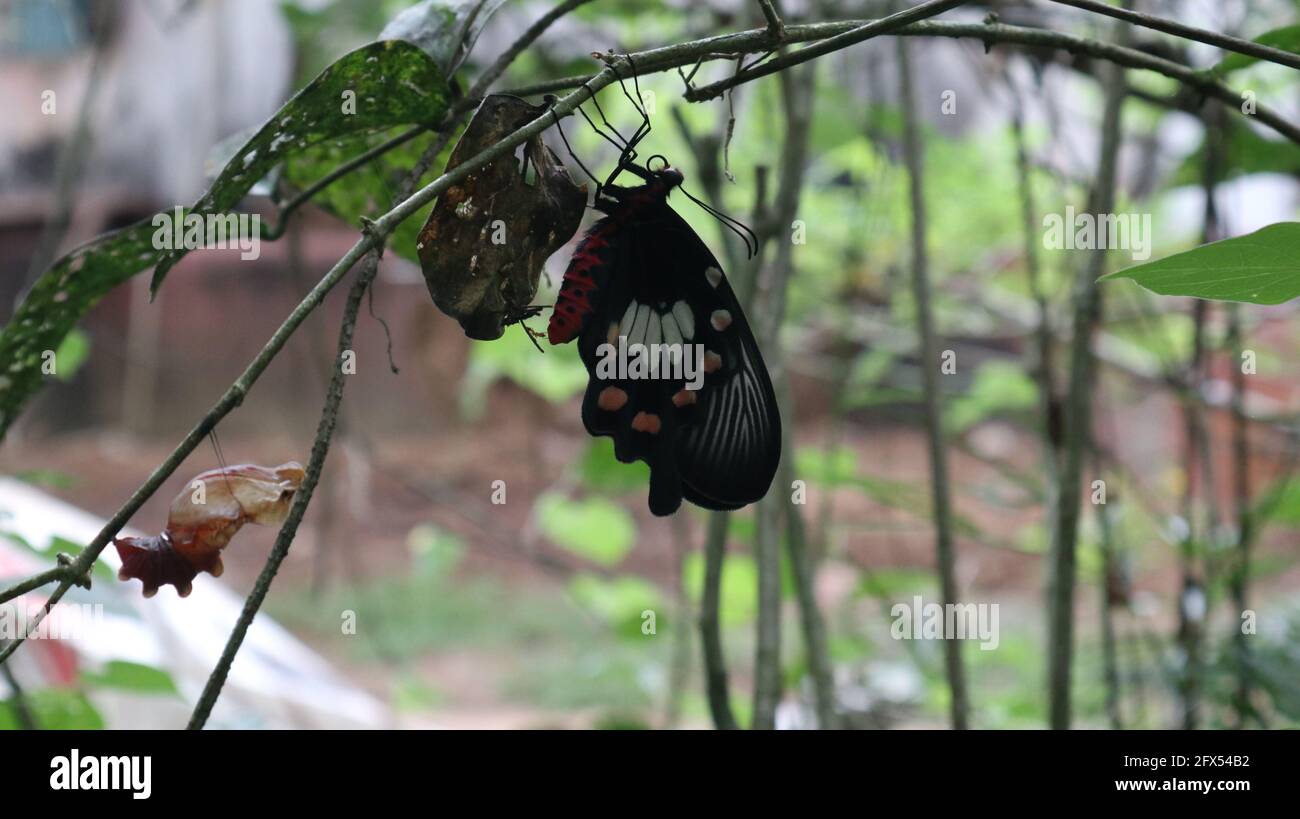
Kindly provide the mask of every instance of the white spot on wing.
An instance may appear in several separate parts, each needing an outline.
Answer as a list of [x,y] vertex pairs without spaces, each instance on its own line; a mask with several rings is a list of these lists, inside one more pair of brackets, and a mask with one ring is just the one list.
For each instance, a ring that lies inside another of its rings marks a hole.
[[648,324],[645,341],[646,345],[659,344],[661,337],[662,323],[662,319],[659,313],[655,312],[651,312],[648,318]]
[[628,333],[629,344],[634,343],[644,343],[649,317],[651,311],[649,305],[638,305],[635,319]]
[[632,300],[629,304],[620,323],[621,332],[630,332],[636,313],[638,305],[636,301]]
[[674,317],[671,312],[662,315],[663,339],[666,343],[678,345],[683,342],[682,334]]
[[705,273],[706,278],[711,287],[717,288],[722,279],[722,273],[720,269],[711,266],[711,267],[706,268]]
[[732,316],[726,309],[720,309],[713,312],[710,319],[711,324],[716,331],[724,331],[732,322]]
[[687,302],[678,300],[672,307],[672,313],[680,329],[683,336],[686,340],[692,340],[694,335],[694,329],[695,327],[693,314]]

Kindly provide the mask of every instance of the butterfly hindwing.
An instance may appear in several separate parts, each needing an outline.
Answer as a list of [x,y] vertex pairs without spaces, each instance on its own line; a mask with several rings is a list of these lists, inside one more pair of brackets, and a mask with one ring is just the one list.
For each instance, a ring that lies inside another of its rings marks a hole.
[[696,417],[685,427],[677,443],[676,463],[687,500],[710,509],[735,509],[764,497],[778,467],[781,445],[781,422],[772,384],[749,323],[718,262],[686,222],[664,202],[665,229],[680,263],[676,266],[680,287],[697,314],[697,342],[703,343],[706,375]]

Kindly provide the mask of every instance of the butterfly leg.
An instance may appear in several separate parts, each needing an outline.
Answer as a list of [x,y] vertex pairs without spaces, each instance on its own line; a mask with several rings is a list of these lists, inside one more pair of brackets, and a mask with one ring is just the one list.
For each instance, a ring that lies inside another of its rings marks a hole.
[[596,197],[598,201],[603,186],[599,179],[592,173],[578,157],[568,142],[561,125],[560,119],[554,110],[555,96],[548,95],[546,99],[547,103],[551,106],[551,111],[555,126],[558,132],[568,154],[580,168],[596,185]]
[[611,61],[609,67],[618,79],[622,92],[642,118],[642,122],[629,141],[629,148],[633,148],[643,140],[652,130],[651,121],[643,100],[639,86],[638,75],[634,60],[630,54],[624,54],[631,70],[631,77],[636,94],[634,98],[628,90],[624,80]]

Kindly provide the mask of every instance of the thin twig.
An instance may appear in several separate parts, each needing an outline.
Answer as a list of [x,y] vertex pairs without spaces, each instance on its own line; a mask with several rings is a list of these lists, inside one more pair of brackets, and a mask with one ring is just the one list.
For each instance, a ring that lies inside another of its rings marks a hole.
[[1242,728],[1254,711],[1251,701],[1252,678],[1249,637],[1239,621],[1249,607],[1250,553],[1256,527],[1252,508],[1250,470],[1249,419],[1245,407],[1247,391],[1243,357],[1244,345],[1239,304],[1229,304],[1228,348],[1233,358],[1232,395],[1231,400],[1233,471],[1233,492],[1237,525],[1236,557],[1229,578],[1229,585],[1236,615],[1234,619],[1234,643],[1237,683],[1233,696],[1236,727]]
[[8,664],[2,664],[0,668],[0,673],[4,678],[10,689],[11,693],[10,699],[19,727],[24,730],[39,730],[39,725],[30,707],[22,686],[19,682]]
[[41,231],[36,247],[29,259],[27,272],[20,292],[24,292],[52,262],[70,226],[77,184],[89,155],[92,142],[91,122],[105,73],[104,66],[109,45],[108,39],[113,29],[108,20],[107,9],[101,8],[98,14],[92,14],[92,23],[96,29],[84,92],[79,102],[74,128],[61,146],[56,161],[52,211]]
[[[903,114],[903,152],[908,171],[912,218],[912,287],[918,330],[927,440],[930,465],[932,502],[939,578],[944,606],[956,605],[958,596],[956,576],[950,491],[944,442],[938,344],[934,332],[926,237],[927,223],[924,195],[923,158],[911,76],[911,62],[907,40],[897,39],[900,105]],[[945,665],[950,691],[950,719],[955,730],[968,728],[968,701],[960,640],[945,634],[944,645]]]
[[521,53],[532,44],[559,18],[593,0],[565,0],[537,20],[481,74],[468,93],[469,98],[478,98],[485,94],[490,87],[508,68]]
[[[780,163],[780,179],[770,219],[764,219],[757,225],[760,247],[770,243],[775,245],[772,262],[752,293],[755,299],[755,328],[760,347],[768,351],[767,362],[775,385],[785,383],[778,332],[784,317],[789,282],[793,272],[793,241],[784,233],[796,217],[808,159],[816,65],[781,74],[782,106],[786,124]],[[781,695],[781,536],[784,517],[798,512],[785,498],[788,483],[766,497],[758,508],[755,541],[755,558],[758,574],[758,606],[753,727],[767,730],[775,727],[775,711]]]
[[5,603],[49,583],[64,580],[68,575],[69,569],[61,565],[44,571],[25,579],[6,589],[0,593],[0,603]]
[[779,43],[784,39],[785,27],[782,19],[773,4],[772,0],[757,0],[759,6],[767,25],[768,30],[773,43]]
[[[1085,450],[1091,435],[1091,404],[1095,364],[1092,349],[1093,330],[1101,313],[1101,295],[1096,281],[1105,271],[1106,255],[1103,251],[1087,251],[1086,262],[1080,264],[1075,285],[1069,384],[1065,409],[1065,438],[1055,499],[1049,587],[1048,684],[1050,726],[1055,729],[1069,729],[1071,718],[1071,677],[1074,626],[1073,605],[1076,574],[1076,551]],[[1112,64],[1104,79],[1105,97],[1096,180],[1088,206],[1088,213],[1110,213],[1114,207],[1118,154],[1121,141],[1120,115],[1124,99],[1125,80],[1122,68]],[[1127,36],[1127,26],[1117,26],[1120,39]]]
[[[1055,49],[1072,54],[1080,54],[1167,76],[1206,96],[1211,96],[1238,107],[1242,96],[1211,75],[1144,52],[1060,32],[999,24],[975,24],[923,21],[890,31],[896,36],[942,37],[960,39],[978,39],[987,44],[1003,44]],[[635,74],[639,76],[717,59],[733,59],[736,55],[764,51],[768,29],[757,29],[707,40],[715,45],[673,65],[643,67],[638,54]],[[430,128],[419,124],[336,169],[286,204],[281,218],[336,180]],[[790,26],[784,29],[783,42],[794,43],[832,39],[890,19],[872,21],[858,20]],[[597,75],[589,74],[547,80],[503,91],[523,98],[579,88]],[[1253,118],[1300,145],[1300,129],[1267,107],[1257,105]],[[479,81],[469,95],[453,104],[452,115],[457,117],[476,108],[489,85]],[[686,99],[697,102],[718,96],[726,87],[707,86],[687,92]],[[775,61],[764,65],[762,74],[743,73],[726,81],[729,87],[772,72]],[[284,227],[279,224],[267,238],[278,238]],[[1144,92],[1137,92],[1139,96],[1150,97]]]
[[[1121,708],[1122,697],[1114,621],[1114,610],[1122,602],[1115,598],[1112,584],[1120,574],[1110,510],[1106,503],[1097,503],[1093,505],[1099,536],[1098,540],[1102,558],[1102,569],[1100,573],[1100,620],[1102,651],[1102,677],[1105,693],[1105,708],[1110,728],[1114,730],[1122,730],[1124,726]],[[1091,446],[1094,474],[1103,475],[1103,468],[1098,450]]]
[[408,129],[354,157],[333,170],[295,195],[278,210],[276,225],[265,232],[263,238],[270,241],[278,240],[284,233],[287,227],[289,216],[303,204],[310,200],[334,182],[429,130],[430,126],[421,124]]
[[1215,46],[1231,51],[1300,70],[1300,56],[1290,52],[1220,33],[1181,24],[1174,21],[1091,0],[1050,0],[1053,2],[1108,16],[1150,29]]
[[716,97],[728,89],[747,82],[782,71],[790,67],[842,49],[874,37],[892,32],[909,24],[923,20],[964,4],[965,0],[929,0],[917,6],[865,24],[789,54],[785,54],[762,65],[738,73],[731,77],[700,88],[688,89],[685,96],[688,101],[697,102],[708,100]]
[[715,728],[722,730],[735,730],[738,725],[731,707],[725,654],[722,641],[720,616],[721,586],[729,513],[720,511],[710,514],[704,550],[705,568],[699,618],[707,697]]
[[778,486],[776,491],[771,493],[759,503],[756,512],[756,526],[753,549],[757,575],[757,607],[753,683],[753,702],[750,728],[757,730],[773,730],[775,726],[775,714],[782,692],[781,653],[781,587],[780,532],[783,492]]
[[[791,504],[786,510],[785,521],[786,547],[794,582],[808,671],[813,690],[813,702],[818,727],[825,730],[838,728],[833,673],[827,641],[825,620],[818,605],[815,593],[816,563],[809,554],[806,522],[799,506]],[[788,433],[784,436],[781,468],[778,474],[779,491],[790,491],[793,477],[794,452],[792,436]],[[781,399],[786,408],[791,404],[788,378],[783,384]],[[785,416],[792,419],[793,413],[785,411]]]
[[251,624],[269,591],[270,586],[292,543],[320,477],[337,422],[346,376],[341,362],[346,351],[350,349],[361,302],[378,269],[379,253],[377,248],[369,253],[349,294],[339,338],[335,365],[322,411],[309,463],[301,486],[296,490],[290,511],[278,534],[273,548],[252,590],[244,602],[243,608],[217,664],[211,673],[188,724],[190,731],[203,728],[222,689],[230,668]]

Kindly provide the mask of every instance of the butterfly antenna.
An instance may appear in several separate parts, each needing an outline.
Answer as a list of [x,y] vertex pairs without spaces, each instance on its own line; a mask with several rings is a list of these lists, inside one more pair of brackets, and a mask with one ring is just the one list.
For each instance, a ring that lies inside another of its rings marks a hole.
[[715,218],[739,237],[745,245],[747,258],[752,258],[757,254],[759,247],[759,241],[753,230],[739,220],[734,218],[711,206],[693,195],[684,188],[679,186],[679,188],[685,196]]

